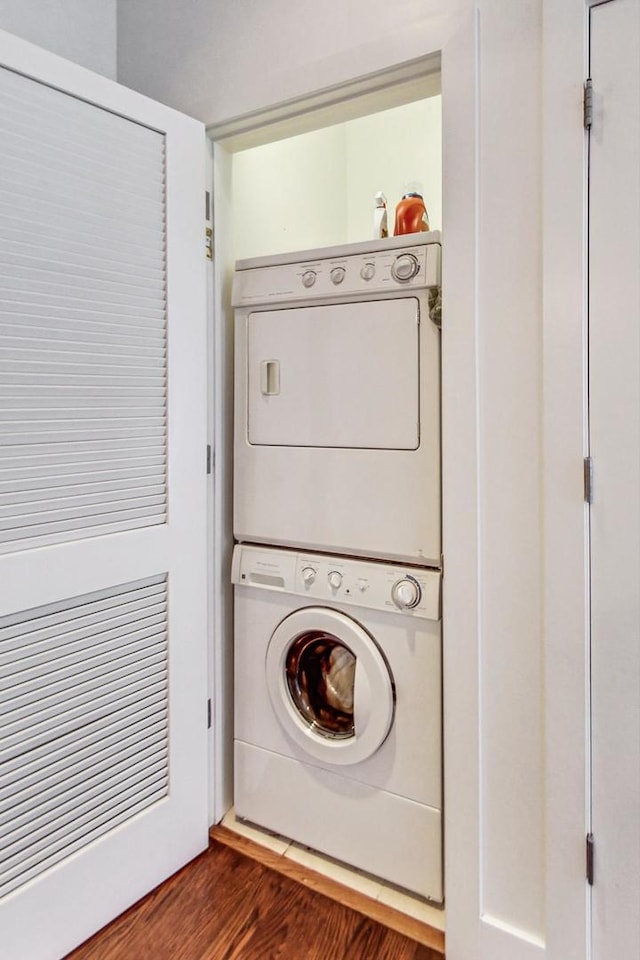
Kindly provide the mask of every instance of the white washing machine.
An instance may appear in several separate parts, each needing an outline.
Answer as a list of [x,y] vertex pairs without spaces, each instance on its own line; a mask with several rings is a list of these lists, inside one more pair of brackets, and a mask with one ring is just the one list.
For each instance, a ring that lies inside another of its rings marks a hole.
[[432,570],[240,544],[234,550],[232,579],[235,585],[235,814],[434,901],[442,902],[442,769],[440,572]]
[[232,298],[236,309],[234,534],[238,541],[266,543],[435,566],[441,563],[440,454],[440,333],[439,329],[440,235],[435,232],[269,258],[238,261]]

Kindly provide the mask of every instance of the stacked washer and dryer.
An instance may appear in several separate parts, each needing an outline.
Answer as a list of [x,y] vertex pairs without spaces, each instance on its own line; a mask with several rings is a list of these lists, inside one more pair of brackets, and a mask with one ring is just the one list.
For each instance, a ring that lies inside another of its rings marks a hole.
[[234,279],[235,353],[234,549],[232,579],[235,586],[235,809],[239,816],[436,902],[443,900],[442,837],[440,343],[439,316],[441,236],[431,233],[238,262]]

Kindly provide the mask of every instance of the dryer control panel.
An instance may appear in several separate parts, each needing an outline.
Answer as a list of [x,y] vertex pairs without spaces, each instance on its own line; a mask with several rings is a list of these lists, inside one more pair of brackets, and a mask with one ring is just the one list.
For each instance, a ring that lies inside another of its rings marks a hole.
[[232,582],[239,586],[257,587],[295,594],[318,602],[347,604],[432,620],[439,620],[441,616],[441,572],[436,570],[326,555],[244,545],[237,545],[234,550],[232,570]]
[[400,290],[440,286],[440,244],[433,239],[426,242],[415,235],[411,237],[397,237],[376,246],[369,243],[335,248],[331,250],[307,251],[308,257],[292,262],[278,262],[281,258],[277,257],[264,261],[244,261],[254,265],[238,269],[234,275],[232,305],[238,306],[291,301],[342,298],[375,294],[396,293]]

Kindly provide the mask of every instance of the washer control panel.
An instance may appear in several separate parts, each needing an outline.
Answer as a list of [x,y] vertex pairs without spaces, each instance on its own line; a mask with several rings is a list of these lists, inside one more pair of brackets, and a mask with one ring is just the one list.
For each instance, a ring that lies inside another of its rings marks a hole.
[[[421,289],[440,285],[440,243],[433,240],[427,241],[398,237],[392,247],[340,255],[337,248],[335,256],[321,257],[297,262],[250,267],[237,270],[234,276],[233,299],[234,306],[340,297],[396,292],[405,289]],[[405,246],[397,246],[397,240],[405,240]]]
[[236,545],[233,556],[232,579],[234,584],[275,590],[295,594],[316,602],[349,604],[438,621],[441,615],[441,571],[375,561],[369,561],[271,548]]

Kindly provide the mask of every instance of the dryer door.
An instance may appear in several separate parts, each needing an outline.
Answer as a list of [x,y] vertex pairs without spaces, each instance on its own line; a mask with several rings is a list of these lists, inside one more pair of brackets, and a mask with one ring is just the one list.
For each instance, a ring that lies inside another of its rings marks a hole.
[[272,635],[266,654],[266,679],[273,708],[286,733],[313,758],[329,763],[342,765],[360,762],[373,754],[385,740],[393,722],[394,708],[394,687],[387,662],[374,640],[359,624],[337,611],[319,607],[308,607],[296,611],[281,622]]
[[416,297],[252,312],[247,320],[248,442],[253,445],[404,450],[417,450],[420,440],[420,420],[419,303]]

